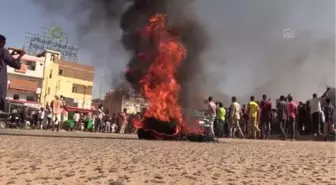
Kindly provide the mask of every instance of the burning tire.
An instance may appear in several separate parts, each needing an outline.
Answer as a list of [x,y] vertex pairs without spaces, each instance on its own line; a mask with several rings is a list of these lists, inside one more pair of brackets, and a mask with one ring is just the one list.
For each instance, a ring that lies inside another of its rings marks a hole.
[[139,128],[137,132],[138,138],[139,139],[151,140],[156,139],[152,136],[151,132],[147,131],[142,128],[140,128],[140,130]]

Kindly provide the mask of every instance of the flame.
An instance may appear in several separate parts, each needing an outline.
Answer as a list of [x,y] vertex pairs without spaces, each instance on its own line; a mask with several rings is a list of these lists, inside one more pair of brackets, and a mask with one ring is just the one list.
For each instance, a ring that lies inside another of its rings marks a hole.
[[146,97],[149,102],[149,106],[146,111],[144,117],[153,117],[159,120],[166,121],[176,120],[179,125],[183,123],[181,107],[178,102],[180,87],[175,78],[175,74],[178,67],[184,59],[186,52],[186,50],[181,42],[177,38],[172,36],[168,31],[166,23],[166,16],[162,14],[158,14],[152,17],[151,16],[149,23],[145,29],[148,36],[153,38],[156,43],[157,48],[156,55],[152,64],[149,68],[147,73],[140,82],[141,86],[142,94]]
[[[175,136],[182,132],[185,133],[200,133],[201,131],[199,127],[195,128],[189,126],[191,125],[184,124],[182,109],[178,102],[181,88],[175,77],[176,72],[178,68],[183,61],[186,55],[186,50],[179,38],[171,33],[166,23],[166,14],[158,14],[149,18],[149,22],[139,33],[143,40],[150,43],[154,48],[140,52],[137,56],[139,60],[145,62],[151,60],[148,70],[140,81],[140,87],[142,95],[148,100],[149,104],[144,114],[144,118],[152,118],[169,123],[173,121],[177,123],[176,128],[176,132],[169,137]],[[143,128],[143,120],[135,119],[132,121],[135,128]],[[153,131],[158,137],[168,136],[164,134],[156,133]]]

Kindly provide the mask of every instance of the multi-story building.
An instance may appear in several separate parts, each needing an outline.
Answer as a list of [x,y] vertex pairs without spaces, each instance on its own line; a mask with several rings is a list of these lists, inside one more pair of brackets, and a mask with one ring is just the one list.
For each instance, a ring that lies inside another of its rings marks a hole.
[[148,105],[144,98],[135,93],[131,91],[118,89],[116,89],[108,92],[105,96],[103,103],[104,108],[108,110],[110,114],[116,113],[120,113],[124,108],[126,108],[128,113],[133,113],[142,112],[144,108],[146,108]]
[[94,74],[94,67],[92,66],[71,62],[61,60],[61,54],[58,52],[47,50],[40,55],[45,58],[44,77],[41,95],[41,102],[44,107],[51,102],[56,96],[64,96],[67,105],[75,107],[89,109],[91,108],[92,94],[92,90]]
[[[43,70],[45,65],[44,62],[44,58],[42,58],[30,55],[24,55],[21,60],[21,69],[17,70],[7,66],[8,74],[8,86],[7,99],[12,100],[24,101],[33,102],[38,102],[40,98],[42,86],[43,79],[44,73],[43,75]],[[9,52],[12,52],[16,48],[8,48]]]

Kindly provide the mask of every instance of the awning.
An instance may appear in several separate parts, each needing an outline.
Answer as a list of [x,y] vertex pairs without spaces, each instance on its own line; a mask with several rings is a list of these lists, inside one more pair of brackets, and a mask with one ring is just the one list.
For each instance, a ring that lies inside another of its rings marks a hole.
[[81,108],[76,107],[66,106],[66,110],[69,112],[75,112],[76,111],[85,113],[89,113],[93,111],[94,110]]

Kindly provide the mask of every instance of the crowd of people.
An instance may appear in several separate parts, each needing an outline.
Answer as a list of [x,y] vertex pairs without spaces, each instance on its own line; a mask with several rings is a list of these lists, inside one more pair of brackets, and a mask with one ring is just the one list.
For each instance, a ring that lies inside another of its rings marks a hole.
[[273,134],[281,134],[283,139],[288,139],[295,140],[298,135],[305,135],[324,136],[325,140],[327,140],[329,134],[335,134],[335,129],[334,125],[335,119],[334,103],[327,96],[330,89],[329,87],[320,98],[314,93],[312,99],[305,103],[295,101],[291,95],[285,96],[280,96],[279,102],[277,102],[276,109],[272,108],[272,100],[265,95],[262,95],[262,101],[257,101],[253,95],[247,104],[240,105],[236,97],[232,97],[232,102],[229,108],[224,108],[223,103],[219,102],[214,102],[212,97],[209,97],[208,102],[208,116],[212,122],[213,119],[214,121],[213,131],[216,137],[234,137],[249,138],[253,139],[257,138],[262,139],[270,139]]
[[[314,94],[312,99],[304,103],[295,101],[291,95],[285,96],[280,96],[279,100],[277,103],[276,108],[272,108],[272,103],[269,97],[262,95],[262,100],[258,101],[252,95],[249,102],[241,106],[236,97],[232,97],[232,102],[230,106],[225,108],[223,103],[219,101],[215,102],[212,97],[207,98],[208,107],[206,115],[213,124],[212,131],[216,137],[235,137],[255,139],[269,139],[275,134],[280,134],[283,139],[288,139],[295,140],[298,135],[315,135],[313,136],[323,135],[326,140],[328,135],[335,134],[335,126],[334,128],[335,117],[334,104],[327,96],[329,89],[320,97]],[[105,133],[119,133],[123,134],[128,133],[130,134],[138,132],[131,121],[135,119],[142,120],[142,113],[131,114],[127,113],[127,109],[123,109],[123,112],[110,114],[101,104],[96,111],[92,112],[83,113],[76,111],[70,116],[68,115],[67,107],[62,96],[55,96],[55,99],[47,106],[31,113],[30,119],[27,119],[25,109],[12,115],[12,122],[15,122],[15,118],[19,118],[19,122],[21,127],[29,125],[30,128],[51,130],[56,131],[65,130],[74,131],[85,131]],[[69,121],[69,116],[73,120],[71,125]]]
[[98,107],[97,111],[81,112],[75,111],[70,115],[65,104],[62,96],[56,96],[50,105],[46,105],[46,107],[35,111],[27,112],[27,107],[23,107],[21,110],[13,109],[10,115],[10,122],[14,124],[13,127],[18,128],[22,128],[39,129],[57,131],[83,131],[88,132],[111,133],[136,133],[136,130],[131,123],[131,119],[140,119],[140,113],[134,114],[128,114],[126,107],[122,112],[118,113],[114,113],[110,115],[108,110],[101,105]]

